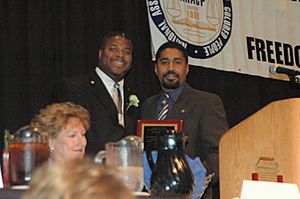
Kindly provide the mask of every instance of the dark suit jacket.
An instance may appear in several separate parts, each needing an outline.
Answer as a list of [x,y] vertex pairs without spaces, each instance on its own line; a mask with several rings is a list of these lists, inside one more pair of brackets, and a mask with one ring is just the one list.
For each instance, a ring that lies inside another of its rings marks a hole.
[[124,84],[124,112],[125,128],[118,123],[118,116],[117,109],[109,93],[98,75],[93,71],[87,75],[72,77],[65,80],[55,89],[54,96],[54,101],[70,101],[75,103],[81,105],[89,111],[91,118],[91,126],[86,135],[87,139],[87,146],[86,153],[92,157],[100,150],[105,149],[105,143],[118,141],[127,135],[136,134],[136,119],[139,113],[139,108],[132,106],[126,112],[126,108],[128,104],[129,96],[134,93]]
[[[170,111],[168,112],[166,120],[180,119],[183,120],[183,133],[188,136],[186,147],[186,153],[193,158],[198,156],[207,168],[209,173],[215,172],[214,182],[218,181],[219,171],[218,150],[218,146],[221,135],[228,130],[228,126],[226,118],[226,114],[221,99],[217,95],[210,93],[194,89],[186,83],[180,95]],[[144,101],[141,108],[141,119],[156,119],[155,111],[160,94],[157,94]]]

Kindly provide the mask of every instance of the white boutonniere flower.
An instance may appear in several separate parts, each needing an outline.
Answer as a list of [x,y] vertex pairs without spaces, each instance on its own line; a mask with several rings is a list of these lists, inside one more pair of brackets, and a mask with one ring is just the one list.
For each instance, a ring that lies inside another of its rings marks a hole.
[[139,103],[139,100],[137,96],[135,95],[130,95],[129,98],[129,102],[127,106],[126,111],[128,111],[128,109],[132,106],[138,107]]

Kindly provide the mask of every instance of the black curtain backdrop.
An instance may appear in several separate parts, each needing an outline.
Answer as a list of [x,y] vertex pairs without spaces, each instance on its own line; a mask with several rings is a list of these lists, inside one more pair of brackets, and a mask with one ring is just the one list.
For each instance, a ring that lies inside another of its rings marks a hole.
[[[154,73],[151,59],[150,34],[145,0],[0,0],[0,83],[0,115],[1,149],[3,145],[3,133],[5,128],[13,132],[27,124],[40,108],[48,104],[51,96],[52,89],[55,83],[65,77],[83,73],[94,68],[97,62],[98,47],[103,35],[111,30],[122,30],[130,34],[134,42],[134,63],[126,81],[137,92],[141,100],[159,91],[159,85]],[[199,67],[191,66],[188,81],[193,87],[215,93],[223,99],[230,127],[235,125],[267,104],[276,100],[300,96],[300,90],[291,88],[289,82],[275,80]]]

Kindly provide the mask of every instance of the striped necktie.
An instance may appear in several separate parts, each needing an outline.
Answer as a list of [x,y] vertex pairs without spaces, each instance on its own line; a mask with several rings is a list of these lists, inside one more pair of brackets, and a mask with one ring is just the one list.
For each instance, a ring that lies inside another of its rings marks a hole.
[[118,115],[119,123],[120,124],[123,126],[124,126],[124,121],[122,107],[122,98],[120,90],[120,85],[117,83],[115,83],[114,86],[114,88],[112,96],[114,102],[116,106],[118,111]]
[[122,99],[120,90],[119,86],[120,87],[118,83],[116,83],[114,84],[113,97],[112,95],[113,99],[113,100],[117,108],[118,112],[118,113],[122,113]]
[[157,120],[164,120],[166,118],[169,107],[169,105],[168,101],[170,97],[171,96],[167,93],[164,93],[164,97],[163,95],[164,98],[162,102],[160,110],[157,116]]

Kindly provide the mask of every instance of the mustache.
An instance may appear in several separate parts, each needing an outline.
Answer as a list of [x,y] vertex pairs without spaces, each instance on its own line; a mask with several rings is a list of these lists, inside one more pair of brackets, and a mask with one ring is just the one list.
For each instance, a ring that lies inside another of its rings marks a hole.
[[179,76],[175,71],[168,71],[162,76],[165,77],[168,75],[175,75],[176,77],[180,77]]

